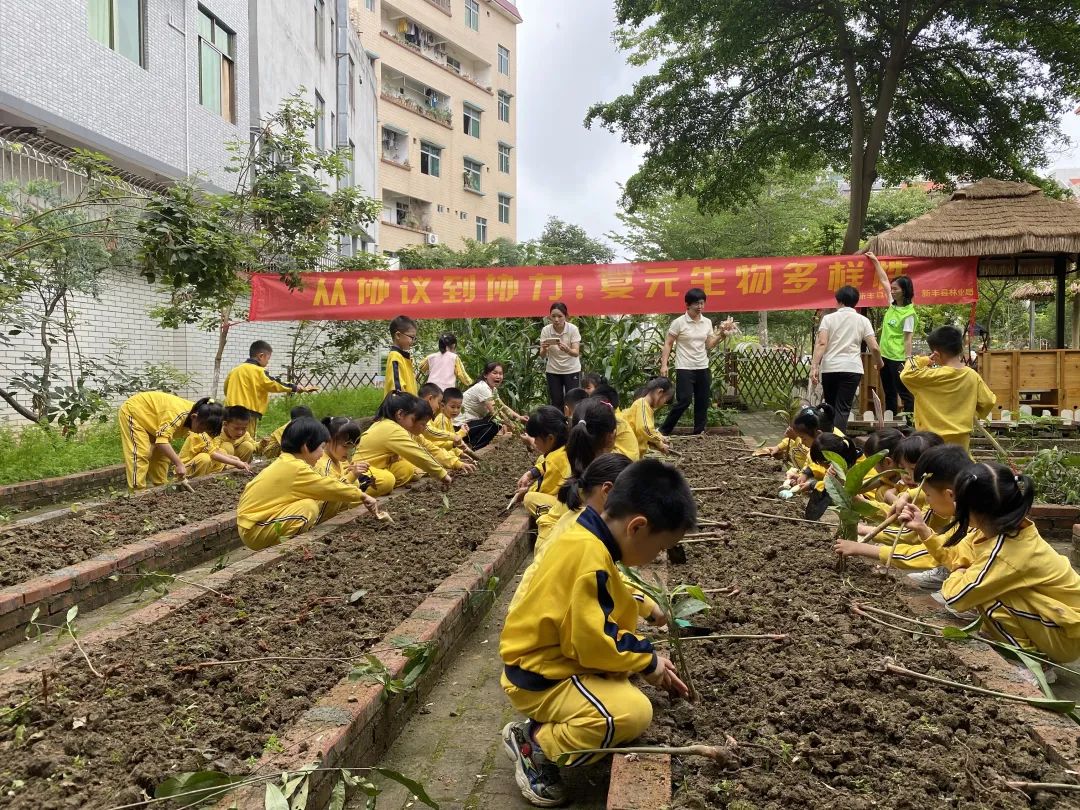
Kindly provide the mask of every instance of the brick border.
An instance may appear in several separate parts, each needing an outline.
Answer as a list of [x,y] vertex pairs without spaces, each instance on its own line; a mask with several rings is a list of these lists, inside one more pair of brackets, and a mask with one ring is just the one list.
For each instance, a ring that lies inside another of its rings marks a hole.
[[[704,433],[708,435],[737,436],[742,436],[739,426],[732,425],[730,426],[714,426],[706,427]],[[685,435],[693,435],[691,427],[677,427],[673,430],[672,435],[682,436]]]
[[[395,637],[433,643],[437,650],[436,659],[422,677],[416,690],[406,695],[390,695],[381,685],[341,680],[280,737],[286,753],[263,755],[256,769],[271,773],[298,770],[317,759],[324,768],[359,767],[372,764],[382,755],[444,671],[451,654],[491,606],[487,600],[475,606],[468,592],[483,589],[491,576],[498,576],[500,591],[528,555],[528,519],[520,513],[505,519],[452,575],[442,582],[407,618],[376,644],[376,648],[392,646]],[[263,810],[264,788],[262,784],[227,795],[216,807]],[[336,779],[333,773],[313,773],[308,808],[326,808]],[[407,659],[394,651],[376,653],[394,678],[402,672]]]
[[77,495],[108,487],[113,484],[126,487],[125,468],[123,464],[62,476],[28,481],[0,486],[0,503],[22,509],[28,509],[51,503],[55,503]]

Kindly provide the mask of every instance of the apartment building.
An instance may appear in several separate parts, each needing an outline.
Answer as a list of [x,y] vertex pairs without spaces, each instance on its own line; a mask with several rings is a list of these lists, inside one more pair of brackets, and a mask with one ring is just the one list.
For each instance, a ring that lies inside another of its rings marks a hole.
[[379,183],[383,204],[380,249],[391,256],[406,245],[444,243],[460,249],[465,238],[486,242],[499,238],[516,239],[516,31],[523,18],[510,0],[350,0],[355,24],[365,48],[377,61],[379,88]]

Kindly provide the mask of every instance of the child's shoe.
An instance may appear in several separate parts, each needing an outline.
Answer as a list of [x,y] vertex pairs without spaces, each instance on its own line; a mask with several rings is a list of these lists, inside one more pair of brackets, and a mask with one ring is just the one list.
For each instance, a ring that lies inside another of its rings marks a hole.
[[564,803],[566,798],[558,766],[549,760],[538,745],[533,741],[529,732],[529,720],[515,723],[509,723],[502,729],[502,737],[507,755],[515,764],[515,779],[524,798],[532,804],[541,807],[555,807]]
[[931,594],[932,598],[949,613],[954,617],[963,621],[972,621],[980,616],[976,611],[958,611],[949,606],[942,592],[938,591]]
[[908,574],[907,579],[921,589],[929,591],[939,591],[951,573],[947,567],[941,566],[932,569]]

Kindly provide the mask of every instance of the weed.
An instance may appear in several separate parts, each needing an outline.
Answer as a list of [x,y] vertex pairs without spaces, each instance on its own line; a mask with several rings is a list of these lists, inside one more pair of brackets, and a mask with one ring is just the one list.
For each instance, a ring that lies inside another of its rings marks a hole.
[[263,746],[264,753],[284,753],[285,747],[276,734],[272,734]]
[[78,630],[73,622],[78,614],[78,605],[69,608],[61,625],[48,625],[37,621],[41,611],[40,607],[35,609],[27,625],[26,634],[27,640],[33,640],[42,637],[44,629],[54,629],[58,630],[56,641],[62,640],[65,634],[69,635],[86,662],[93,674],[99,678],[105,677],[97,671],[77,637]]
[[400,652],[407,660],[400,678],[393,678],[385,664],[376,656],[372,654],[367,655],[365,663],[354,666],[349,675],[349,680],[354,681],[366,679],[381,684],[390,694],[400,694],[409,692],[416,688],[418,681],[434,658],[436,648],[428,643],[413,643],[400,647]]

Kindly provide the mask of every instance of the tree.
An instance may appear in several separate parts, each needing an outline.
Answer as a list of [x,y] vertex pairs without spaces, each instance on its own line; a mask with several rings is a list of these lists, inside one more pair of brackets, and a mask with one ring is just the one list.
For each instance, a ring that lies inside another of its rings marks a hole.
[[1074,0],[989,0],[979,3],[950,3],[945,0],[740,0],[708,4],[695,0],[616,0],[617,40],[635,66],[659,64],[658,69],[637,82],[632,92],[590,108],[585,124],[598,123],[647,149],[643,164],[626,186],[626,199],[634,207],[671,190],[715,209],[751,200],[778,160],[798,170],[827,168],[847,171],[851,189],[843,252],[857,250],[873,185],[880,177],[893,183],[920,175],[942,183],[986,175],[1035,180],[1026,167],[1045,165],[1048,145],[1063,140],[1057,120],[1080,93],[1080,4]]
[[529,263],[544,265],[605,264],[614,261],[615,256],[613,250],[605,243],[592,237],[580,226],[568,223],[552,215],[547,221],[540,237],[525,244],[525,248],[536,260]]
[[228,144],[232,154],[228,170],[238,176],[233,193],[211,194],[190,182],[176,184],[160,197],[152,199],[138,228],[143,236],[140,252],[144,277],[172,289],[172,300],[152,313],[166,329],[192,323],[219,334],[211,391],[217,391],[224,351],[232,322],[247,315],[236,311],[238,301],[247,291],[251,272],[277,271],[293,288],[301,283],[301,273],[333,267],[332,249],[337,235],[351,233],[377,217],[382,203],[364,196],[357,186],[345,186],[329,191],[328,184],[349,174],[346,155],[323,151],[312,145],[309,135],[317,120],[317,111],[298,94],[285,100],[279,110],[268,118],[252,142]]

